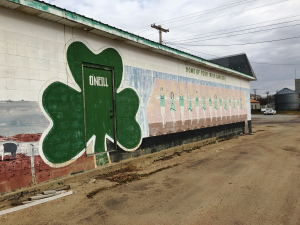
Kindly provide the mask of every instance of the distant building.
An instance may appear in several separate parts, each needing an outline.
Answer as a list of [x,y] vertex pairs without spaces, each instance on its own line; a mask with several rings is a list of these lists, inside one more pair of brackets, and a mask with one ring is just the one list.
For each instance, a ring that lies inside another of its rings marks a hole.
[[295,110],[299,109],[299,106],[298,93],[288,88],[283,88],[283,89],[275,94],[275,102],[276,110]]
[[298,95],[298,107],[300,110],[300,79],[295,79],[295,91]]
[[245,53],[241,53],[239,54],[233,55],[215,58],[209,60],[209,61],[226,67],[243,73],[255,78],[256,81],[256,76],[254,72],[246,54]]
[[262,104],[261,109],[265,109],[270,108],[275,109],[276,108],[275,103],[276,102],[271,102],[265,105],[263,105]]
[[251,106],[251,110],[255,110],[259,109],[260,110],[261,109],[261,105],[259,101],[251,99],[250,100]]

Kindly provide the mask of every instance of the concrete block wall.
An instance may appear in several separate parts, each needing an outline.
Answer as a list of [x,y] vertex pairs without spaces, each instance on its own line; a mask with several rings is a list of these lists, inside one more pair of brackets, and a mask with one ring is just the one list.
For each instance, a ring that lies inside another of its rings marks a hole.
[[[157,78],[155,74],[165,77],[173,77],[183,80],[203,81],[203,85],[208,84],[214,87],[230,88],[234,90],[242,90],[246,98],[245,107],[248,103],[249,87],[249,81],[222,72],[196,65],[106,38],[77,29],[72,28],[0,7],[0,110],[1,114],[0,123],[0,153],[4,151],[2,143],[15,143],[18,147],[16,158],[12,160],[9,151],[0,158],[0,193],[25,186],[31,185],[35,182],[41,182],[97,167],[98,156],[86,156],[85,151],[67,163],[63,163],[55,168],[44,160],[42,156],[42,145],[43,137],[47,135],[53,122],[43,108],[42,97],[45,90],[54,82],[62,82],[77,91],[81,91],[70,70],[66,56],[67,49],[73,42],[81,42],[95,54],[100,54],[105,48],[114,48],[120,55],[123,62],[123,80],[120,89],[131,88],[136,92],[140,100],[137,121],[141,128],[143,138],[149,138],[149,129],[147,107],[153,91],[153,84]],[[186,66],[226,76],[226,80],[218,80],[208,77],[199,77],[199,75],[186,73]],[[250,101],[248,113],[239,119],[243,120],[250,120]],[[31,168],[31,160],[34,160],[35,168]],[[147,82],[149,86],[139,84]],[[217,123],[213,124],[210,126],[217,126]]]

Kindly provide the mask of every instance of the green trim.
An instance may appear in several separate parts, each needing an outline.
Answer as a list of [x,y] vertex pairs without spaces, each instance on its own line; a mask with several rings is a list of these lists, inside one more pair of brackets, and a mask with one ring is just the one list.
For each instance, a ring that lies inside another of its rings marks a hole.
[[175,49],[141,37],[114,27],[102,23],[67,10],[58,7],[47,3],[36,0],[5,0],[7,1],[16,3],[52,14],[77,23],[83,24],[87,26],[125,39],[141,44],[145,45],[149,47],[167,52],[187,59],[196,61],[208,66],[212,66],[213,67],[222,69],[224,71],[236,74],[255,81],[255,77],[233,70],[223,66],[212,63],[206,60],[194,55]]

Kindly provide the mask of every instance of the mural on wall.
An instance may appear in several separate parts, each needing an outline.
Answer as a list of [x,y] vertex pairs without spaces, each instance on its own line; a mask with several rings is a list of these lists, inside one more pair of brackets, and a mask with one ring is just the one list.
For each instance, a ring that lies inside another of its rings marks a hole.
[[163,135],[164,134],[202,128],[211,126],[215,126],[247,120],[247,108],[245,105],[245,95],[244,91],[227,89],[218,87],[212,87],[208,86],[162,79],[156,78],[153,85],[153,88],[149,103],[146,110],[149,124],[149,136]]
[[[37,163],[40,157],[38,149],[40,138],[43,132],[49,124],[49,123],[41,111],[37,102],[21,101],[8,101],[0,101],[0,114],[1,112],[0,122],[0,192],[21,187],[30,185],[33,183],[32,174],[32,162]],[[37,179],[39,182],[40,175],[38,171],[33,171],[37,173]]]
[[[141,106],[137,115],[137,120],[141,126],[143,137],[148,137],[188,130],[220,125],[242,121],[250,120],[250,109],[246,106],[250,104],[250,90],[246,88],[202,80],[200,76],[198,79],[143,69],[129,66],[125,66],[125,74],[123,86],[131,86],[138,92]],[[224,76],[215,75],[214,79],[224,80]],[[202,75],[202,71],[199,76]]]
[[[118,52],[112,48],[108,48],[98,54],[94,54],[86,45],[81,42],[74,42],[68,47],[67,54],[67,59],[70,70],[75,81],[80,88],[82,90],[85,84],[85,107],[83,91],[80,92],[75,90],[67,85],[60,82],[55,82],[49,85],[45,90],[43,94],[43,108],[49,116],[53,124],[50,131],[43,135],[42,146],[40,153],[45,161],[52,167],[61,167],[61,163],[70,163],[85,152],[86,143],[92,143],[92,153],[106,152],[105,138],[113,139],[114,135],[112,113],[112,90],[110,74],[107,71],[88,68],[84,70],[84,80],[82,77],[82,63],[90,63],[108,66],[114,69],[114,77],[116,96],[117,137],[118,145],[125,149],[134,149],[141,143],[141,130],[139,125],[135,118],[139,107],[139,98],[136,92],[130,88],[126,88],[120,91],[118,89],[121,83],[123,74],[123,66],[122,59]],[[92,83],[90,79],[94,80],[95,76],[101,78],[105,76],[106,82],[109,81],[109,87],[105,85],[96,85],[98,80]],[[108,162],[108,154],[97,155],[97,160],[102,165]],[[86,134],[85,131],[85,121],[86,123]]]
[[[118,146],[126,151],[135,151],[141,143],[142,138],[237,122],[246,120],[249,113],[250,96],[249,89],[208,81],[154,71],[123,65],[122,57],[118,51],[112,48],[108,48],[96,53],[81,42],[71,42],[67,49],[67,61],[69,68],[69,74],[72,78],[65,82],[56,80],[46,82],[40,92],[40,102],[18,101],[13,102],[9,100],[0,102],[0,192],[30,185],[35,182],[40,182],[94,168],[109,163],[109,155],[107,151],[107,140],[113,142],[114,132],[112,118],[112,81],[110,77],[110,72],[95,68],[86,68],[81,66],[86,63],[109,66],[114,69],[115,78],[117,133]],[[77,84],[71,85],[72,80]]]

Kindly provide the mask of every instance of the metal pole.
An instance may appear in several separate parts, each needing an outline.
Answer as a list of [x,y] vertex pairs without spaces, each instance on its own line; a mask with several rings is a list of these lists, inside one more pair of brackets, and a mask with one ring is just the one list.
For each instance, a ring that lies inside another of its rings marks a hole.
[[114,70],[111,71],[112,77],[112,85],[113,93],[112,91],[113,99],[113,110],[114,126],[114,149],[117,150],[117,127],[116,114],[116,110],[115,95],[115,90],[114,75]]
[[161,45],[162,43],[162,32],[163,31],[159,30],[159,41]]
[[33,184],[37,184],[36,183],[35,167],[34,152],[34,145],[32,144],[30,144],[31,150],[31,166],[32,180]]

